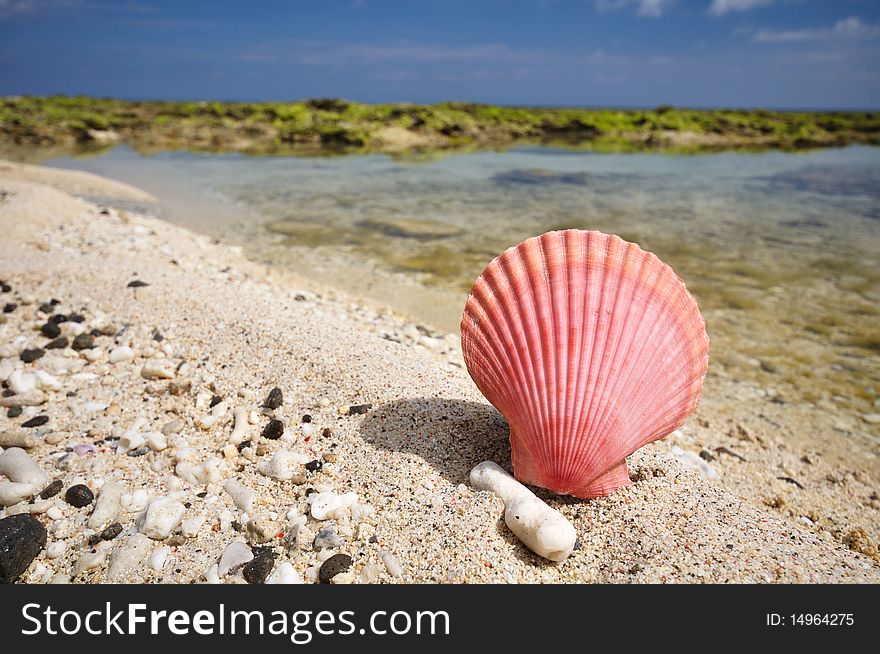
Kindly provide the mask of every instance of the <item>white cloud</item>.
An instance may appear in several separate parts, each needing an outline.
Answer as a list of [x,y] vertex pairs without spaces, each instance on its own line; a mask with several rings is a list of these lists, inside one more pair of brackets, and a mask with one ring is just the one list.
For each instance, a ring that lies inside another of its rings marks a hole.
[[640,0],[637,15],[642,16],[657,17],[661,16],[666,9],[672,4],[673,0]]
[[732,12],[738,12],[745,11],[773,4],[775,0],[713,0],[708,10],[709,13],[716,16],[722,16]]
[[857,15],[837,21],[832,28],[822,28],[798,30],[763,30],[756,32],[751,39],[757,43],[784,43],[833,40],[846,40],[851,41],[869,39],[880,37],[880,25],[868,24],[864,22]]
[[597,10],[601,12],[614,11],[630,6],[636,6],[636,15],[644,17],[660,17],[677,0],[595,0],[595,6]]

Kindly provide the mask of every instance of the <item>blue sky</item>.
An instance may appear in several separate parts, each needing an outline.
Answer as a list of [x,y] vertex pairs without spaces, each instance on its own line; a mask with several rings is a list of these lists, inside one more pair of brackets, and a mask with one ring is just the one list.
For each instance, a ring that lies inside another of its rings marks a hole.
[[784,108],[880,108],[880,2],[873,0],[274,0],[247,2],[243,0],[0,0],[0,95],[59,93],[157,99],[285,100],[312,97],[340,97],[367,102],[455,100],[528,105],[645,106],[667,103],[682,106],[758,106]]

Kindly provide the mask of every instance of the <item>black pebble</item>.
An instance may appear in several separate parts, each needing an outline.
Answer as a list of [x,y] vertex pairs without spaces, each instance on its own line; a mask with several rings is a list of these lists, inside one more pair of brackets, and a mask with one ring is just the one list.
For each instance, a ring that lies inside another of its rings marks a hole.
[[355,405],[350,406],[348,410],[348,415],[361,415],[365,414],[372,408],[372,404],[368,403],[367,404]]
[[63,314],[56,314],[50,317],[49,321],[56,324],[60,324],[68,321],[68,317]]
[[39,306],[39,311],[46,314],[52,314],[54,310],[54,305],[50,303],[44,303]]
[[152,335],[152,339],[156,341],[157,342],[161,342],[164,340],[164,336],[158,330],[154,330],[153,334]]
[[337,575],[346,571],[352,564],[352,558],[346,554],[336,554],[324,561],[319,570],[319,579],[320,583],[329,584],[331,579]]
[[82,314],[72,313],[67,316],[67,320],[73,322],[80,323],[84,322],[85,318]]
[[52,340],[45,345],[45,349],[62,349],[66,348],[69,344],[69,339],[66,337],[59,337]]
[[197,497],[201,498],[205,498],[207,495],[208,494],[207,491],[203,491],[196,494]]
[[86,349],[90,349],[94,347],[95,343],[93,334],[88,333],[84,333],[75,337],[72,344],[72,348],[77,351]]
[[103,530],[100,534],[100,539],[106,541],[112,540],[118,536],[122,532],[123,528],[119,522],[114,522]]
[[94,337],[102,336],[102,332],[101,330],[97,328],[93,328],[89,333]]
[[332,430],[329,428],[324,428],[322,432],[322,436],[325,438],[329,438],[332,437]]
[[238,521],[237,520],[233,520],[230,524],[232,528],[235,532],[241,532],[243,528],[242,524]]
[[3,308],[3,313],[10,313],[14,311],[17,307],[17,304],[13,303],[6,303]]
[[21,424],[22,427],[27,428],[31,428],[41,426],[47,423],[49,420],[48,416],[43,415],[39,415],[32,418],[28,420]]
[[6,293],[11,292],[12,288],[9,284],[3,282],[1,283],[0,284],[0,292]]
[[321,470],[324,464],[319,460],[314,460],[305,464],[305,468],[310,472],[316,472]]
[[63,482],[60,480],[55,480],[41,492],[40,491],[39,497],[44,500],[55,496],[60,493],[63,488]]
[[284,431],[284,426],[283,422],[277,419],[272,419],[262,431],[262,436],[267,439],[276,440],[280,438]]
[[275,554],[268,548],[254,548],[254,559],[245,565],[242,570],[243,578],[250,584],[263,584],[274,566]]
[[238,445],[237,448],[239,452],[242,452],[245,448],[252,447],[252,441],[250,440],[245,440]]
[[45,353],[44,349],[38,348],[32,348],[30,349],[26,349],[21,351],[19,356],[21,360],[25,363],[30,363],[42,357]]
[[126,456],[133,457],[138,457],[146,455],[150,452],[149,448],[145,447],[141,447],[134,450],[129,451]]
[[24,412],[21,406],[15,406],[9,408],[6,414],[7,418],[15,418],[19,416]]
[[265,401],[263,405],[266,408],[273,409],[273,410],[279,407],[283,404],[283,395],[281,389],[276,387],[271,390]]
[[136,288],[145,287],[149,285],[149,284],[140,280],[133,280],[127,284],[128,289],[129,288]]
[[304,414],[302,418],[302,422],[305,423],[311,423],[312,421],[312,416],[308,414]]
[[14,583],[46,545],[47,537],[47,531],[40,522],[32,516],[27,514],[18,514],[0,520],[0,583]]
[[41,326],[41,332],[46,338],[54,339],[60,336],[61,331],[59,326],[55,323],[49,321]]
[[212,408],[223,401],[221,396],[215,395],[214,395],[211,400],[209,406],[211,408]]
[[370,536],[368,540],[369,543],[378,543],[378,537],[375,535],[371,536]]
[[94,499],[94,494],[88,487],[82,484],[78,484],[70,487],[65,494],[65,500],[74,507],[81,508],[91,504]]

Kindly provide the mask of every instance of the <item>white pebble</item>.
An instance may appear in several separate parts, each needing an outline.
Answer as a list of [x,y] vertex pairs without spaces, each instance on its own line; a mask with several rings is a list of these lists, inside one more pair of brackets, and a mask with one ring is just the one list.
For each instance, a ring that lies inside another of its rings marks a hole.
[[239,541],[234,541],[226,547],[220,559],[218,567],[218,575],[222,578],[236,572],[245,564],[253,560],[254,556],[250,548],[246,543]]
[[47,517],[53,520],[61,520],[64,516],[62,509],[57,506],[53,506],[53,507],[47,510],[46,513]]
[[66,321],[60,325],[61,335],[72,339],[86,331],[86,327],[84,324],[72,321]]
[[158,573],[162,571],[168,557],[171,552],[171,547],[167,546],[162,546],[153,552],[150,558],[149,565],[152,570]]
[[357,501],[357,495],[354,491],[341,495],[334,492],[320,492],[311,494],[308,499],[311,509],[311,516],[317,520],[325,520],[329,518],[338,519],[344,515],[346,510]]
[[576,530],[563,514],[546,504],[499,466],[491,461],[485,461],[474,467],[470,474],[471,485],[478,489],[491,491],[501,498],[505,506],[505,522],[510,529],[526,546],[539,555],[553,561],[561,561],[568,557],[573,550],[577,536]]
[[26,373],[20,370],[16,370],[7,378],[7,384],[10,390],[16,394],[23,394],[37,389],[37,379],[35,375],[30,373]]
[[46,513],[49,509],[55,506],[54,500],[50,499],[40,501],[33,501],[28,507],[28,512],[33,515]]
[[104,564],[107,554],[108,543],[101,541],[93,550],[89,550],[82,554],[75,564],[74,571],[74,575],[99,567]]
[[141,511],[146,507],[150,500],[150,494],[144,489],[137,489],[132,493],[123,495],[121,502],[128,512],[132,513]]
[[138,419],[119,439],[116,450],[118,454],[126,454],[131,451],[138,449],[146,444],[146,439],[140,431],[146,421],[143,419]]
[[156,540],[162,540],[168,537],[180,522],[186,510],[182,503],[172,497],[160,497],[151,501],[136,521],[138,529],[141,533]]
[[215,483],[219,481],[221,477],[221,469],[222,461],[216,457],[212,457],[200,464],[192,464],[185,461],[179,462],[175,468],[175,474],[186,481],[191,484],[204,484]]
[[149,360],[143,367],[140,374],[143,378],[152,380],[157,379],[173,379],[175,375],[174,368],[171,362],[164,360]]
[[261,460],[258,464],[258,471],[262,474],[278,480],[285,481],[291,480],[295,477],[301,477],[300,483],[304,483],[306,479],[303,464],[310,462],[310,457],[302,453],[296,453],[286,450],[278,450],[269,461]]
[[204,573],[204,577],[207,583],[216,585],[222,583],[218,572],[219,566],[215,563]]
[[270,574],[266,580],[265,584],[302,584],[304,583],[302,578],[289,562],[283,562]]
[[80,351],[80,355],[88,361],[90,362],[94,362],[99,360],[103,354],[103,349],[95,347],[97,348],[91,348],[85,349]]
[[210,415],[206,416],[202,416],[196,419],[197,426],[204,430],[208,430],[224,418],[229,408],[228,402],[224,401],[221,401],[212,408]]
[[235,506],[240,510],[248,513],[252,511],[255,498],[255,492],[234,479],[229,479],[224,484],[224,488],[231,497]]
[[49,544],[46,549],[46,554],[47,558],[52,559],[56,559],[63,555],[67,548],[67,543],[63,540],[56,540]]
[[109,360],[112,364],[134,360],[134,350],[127,346],[122,346],[114,348],[110,353]]
[[248,422],[248,413],[246,407],[236,407],[233,411],[234,427],[229,439],[230,443],[237,445],[244,441],[247,432]]
[[35,370],[34,374],[36,378],[36,385],[42,390],[60,391],[63,387],[61,383],[52,375],[42,370]]
[[160,432],[152,432],[146,435],[146,445],[153,451],[164,451],[168,446],[165,435]]
[[11,374],[16,369],[12,359],[2,359],[0,362],[0,382],[6,381]]
[[30,484],[36,487],[48,483],[49,477],[22,448],[13,447],[3,451],[0,455],[0,475],[5,475],[10,481]]
[[390,552],[382,552],[380,556],[390,576],[398,579],[403,573],[402,567],[396,558]]
[[191,538],[196,537],[205,523],[206,521],[206,516],[202,515],[198,515],[184,521],[181,526],[181,534],[186,537]]

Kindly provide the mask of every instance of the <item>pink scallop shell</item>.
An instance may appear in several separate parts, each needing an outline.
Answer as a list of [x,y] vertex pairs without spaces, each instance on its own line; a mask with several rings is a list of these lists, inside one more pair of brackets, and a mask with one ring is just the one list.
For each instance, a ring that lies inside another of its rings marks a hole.
[[464,309],[461,327],[463,353],[468,371],[483,394],[503,414],[509,423],[514,474],[520,481],[583,498],[602,496],[631,483],[624,458],[641,447],[676,430],[697,405],[707,370],[709,341],[698,305],[674,271],[654,255],[614,235],[592,231],[568,230],[551,232],[527,240],[494,259],[476,281]]

